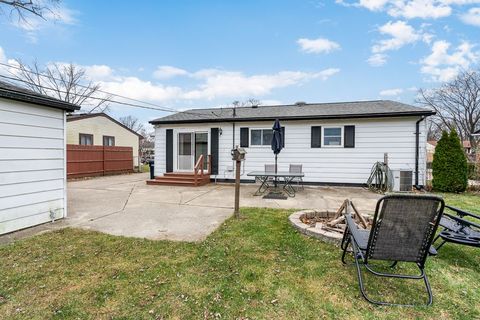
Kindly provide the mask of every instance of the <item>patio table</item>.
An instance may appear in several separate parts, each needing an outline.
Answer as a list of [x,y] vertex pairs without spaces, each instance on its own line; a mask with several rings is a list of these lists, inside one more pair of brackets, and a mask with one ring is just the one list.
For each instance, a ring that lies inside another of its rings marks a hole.
[[260,180],[261,184],[254,194],[256,196],[261,195],[271,188],[270,184],[268,183],[271,178],[276,179],[274,178],[281,179],[277,181],[283,184],[283,189],[290,197],[294,197],[296,192],[291,183],[296,178],[303,178],[305,173],[293,173],[286,171],[278,171],[277,173],[273,172],[261,171],[253,171],[248,173],[247,172],[247,176],[251,176],[255,177],[255,180]]

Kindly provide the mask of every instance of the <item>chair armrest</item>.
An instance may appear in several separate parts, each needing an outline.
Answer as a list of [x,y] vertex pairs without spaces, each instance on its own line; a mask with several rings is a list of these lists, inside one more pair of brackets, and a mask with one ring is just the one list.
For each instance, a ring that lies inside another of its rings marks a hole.
[[370,231],[368,230],[359,229],[356,224],[351,215],[352,214],[345,214],[345,218],[348,229],[354,240],[362,249],[366,248]]
[[446,213],[445,213],[442,215],[446,216],[451,219],[465,226],[472,226],[477,228],[480,229],[480,224],[475,223],[457,216]]
[[458,208],[447,205],[445,205],[445,207],[455,212],[461,217],[468,216],[479,220],[480,222],[480,216],[463,210]]

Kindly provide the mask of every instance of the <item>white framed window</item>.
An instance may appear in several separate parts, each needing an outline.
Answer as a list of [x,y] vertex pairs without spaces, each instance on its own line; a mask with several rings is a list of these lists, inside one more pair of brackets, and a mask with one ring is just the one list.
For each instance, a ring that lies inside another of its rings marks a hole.
[[322,138],[323,136],[323,146],[326,147],[342,147],[343,145],[343,127],[322,127],[323,131]]
[[273,135],[273,130],[271,129],[251,129],[250,132],[250,145],[253,146],[270,146]]

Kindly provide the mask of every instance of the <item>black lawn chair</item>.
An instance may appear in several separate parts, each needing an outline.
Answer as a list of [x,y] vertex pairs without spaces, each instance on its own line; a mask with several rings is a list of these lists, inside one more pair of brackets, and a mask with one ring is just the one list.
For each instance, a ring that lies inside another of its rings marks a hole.
[[[436,241],[440,239],[443,241],[435,248],[438,250],[447,242],[476,247],[480,247],[480,224],[472,221],[470,221],[475,219],[480,222],[480,216],[474,214],[451,206],[446,205],[445,207],[454,212],[455,215],[445,212],[440,221],[440,225],[443,229],[434,240],[434,244],[438,242]],[[466,217],[470,220],[464,218]]]
[[[444,202],[440,197],[429,195],[386,195],[378,201],[371,230],[363,230],[358,228],[350,214],[345,215],[347,224],[342,243],[343,254],[341,262],[345,263],[345,256],[350,243],[352,248],[356,266],[360,290],[364,298],[371,303],[382,305],[402,305],[388,302],[374,300],[368,297],[365,290],[360,265],[364,265],[366,270],[377,276],[407,279],[423,279],[428,295],[427,305],[432,304],[432,294],[428,279],[425,273],[424,268],[444,207]],[[411,262],[416,264],[420,270],[420,275],[412,275],[385,273],[374,270],[370,264],[370,260],[390,261],[392,269],[399,262]],[[402,304],[406,306],[413,306],[413,304]]]

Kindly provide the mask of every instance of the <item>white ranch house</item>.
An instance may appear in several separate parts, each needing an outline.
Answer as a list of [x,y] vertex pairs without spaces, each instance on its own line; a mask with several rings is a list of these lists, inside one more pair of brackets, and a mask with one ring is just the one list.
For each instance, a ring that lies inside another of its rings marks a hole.
[[0,81],[0,235],[57,219],[66,217],[67,213],[66,180],[66,112],[73,112],[80,107],[8,84]]
[[191,173],[199,156],[203,154],[205,159],[211,158],[211,172],[210,179],[225,180],[233,180],[231,149],[238,145],[245,148],[247,153],[242,173],[242,181],[254,181],[246,175],[249,171],[264,171],[264,165],[274,163],[274,157],[270,147],[270,139],[274,120],[279,119],[284,130],[284,148],[278,156],[279,171],[287,171],[290,164],[303,164],[304,180],[307,184],[348,185],[365,185],[375,162],[384,160],[384,154],[388,154],[389,165],[396,177],[400,176],[400,171],[406,171],[402,176],[410,176],[412,185],[422,186],[426,182],[426,117],[435,113],[430,110],[416,107],[393,101],[380,100],[336,103],[325,103],[243,107],[234,109],[230,108],[195,109],[177,113],[151,121],[155,128],[155,175],[160,182],[163,176],[169,179],[168,175]]

